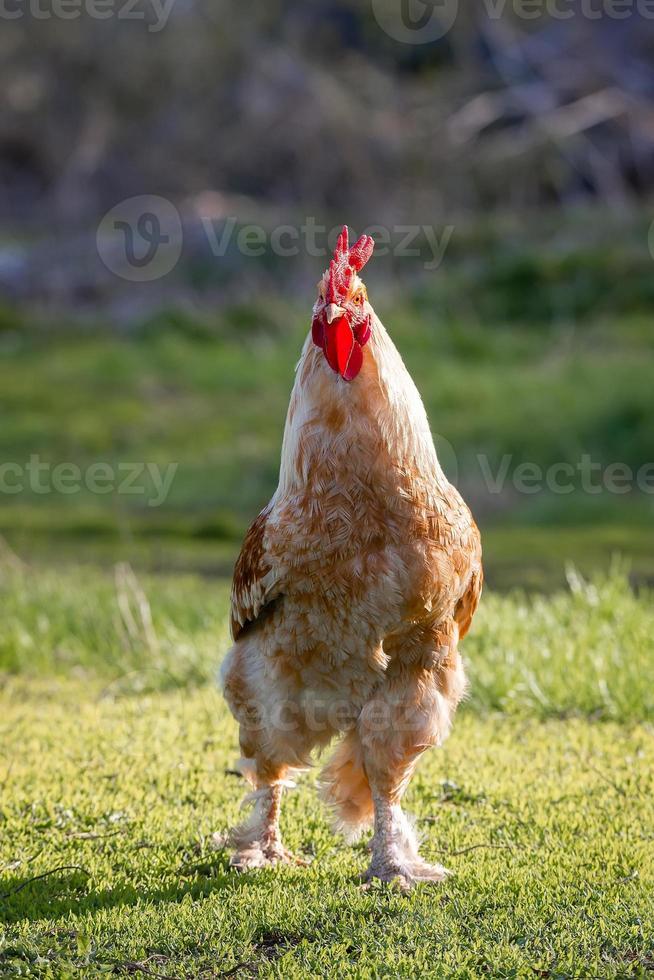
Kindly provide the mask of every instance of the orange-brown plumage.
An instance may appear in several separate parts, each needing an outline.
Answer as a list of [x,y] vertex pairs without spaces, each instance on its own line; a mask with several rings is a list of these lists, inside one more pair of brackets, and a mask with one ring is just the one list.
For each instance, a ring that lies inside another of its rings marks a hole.
[[[237,867],[251,867],[291,858],[280,841],[277,820],[281,786],[293,771],[308,765],[311,751],[346,733],[324,773],[324,792],[345,827],[356,831],[375,817],[370,874],[385,879],[397,877],[407,886],[418,880],[440,880],[444,869],[426,864],[419,855],[413,834],[399,803],[422,750],[444,739],[466,684],[457,644],[468,629],[479,600],[482,581],[480,538],[468,509],[440,468],[421,399],[398,353],[368,301],[354,266],[334,304],[333,267],[322,278],[314,311],[314,329],[303,348],[287,417],[278,490],[248,532],[235,569],[231,617],[234,642],[223,667],[226,697],[239,723],[244,761],[256,788],[254,817],[235,833]],[[360,337],[361,366],[355,374],[329,348],[332,321],[348,346]],[[360,324],[370,324],[369,338]]]

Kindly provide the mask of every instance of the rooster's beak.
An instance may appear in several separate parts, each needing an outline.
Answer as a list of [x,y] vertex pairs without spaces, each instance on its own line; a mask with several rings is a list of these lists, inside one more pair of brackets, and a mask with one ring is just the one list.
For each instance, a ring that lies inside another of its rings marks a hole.
[[345,315],[345,310],[337,304],[331,303],[326,306],[325,311],[326,318],[329,325],[338,317]]

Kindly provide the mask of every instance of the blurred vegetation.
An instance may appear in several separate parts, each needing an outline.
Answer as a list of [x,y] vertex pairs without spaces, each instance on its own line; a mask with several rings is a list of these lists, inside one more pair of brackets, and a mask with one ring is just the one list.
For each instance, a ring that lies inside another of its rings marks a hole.
[[381,29],[376,12],[395,9],[391,0],[291,0],[249,5],[230,0],[172,2],[169,19],[157,18],[154,4],[136,3],[135,16],[5,18],[0,43],[0,80],[5,96],[0,114],[0,179],[8,192],[3,215],[45,226],[44,216],[56,217],[61,230],[100,216],[119,200],[137,193],[165,193],[176,199],[211,189],[254,202],[285,215],[294,204],[306,214],[346,213],[353,223],[430,220],[452,209],[525,208],[594,198],[621,206],[630,195],[651,191],[654,176],[650,101],[654,92],[654,24],[635,4],[623,16],[585,16],[571,4],[573,16],[557,17],[545,2],[521,17],[521,5],[460,4],[453,26],[428,43],[404,44]]

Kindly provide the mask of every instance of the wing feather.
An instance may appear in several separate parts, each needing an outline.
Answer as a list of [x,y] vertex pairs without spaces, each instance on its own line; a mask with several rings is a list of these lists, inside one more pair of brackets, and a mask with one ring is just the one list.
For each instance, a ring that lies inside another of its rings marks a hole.
[[469,629],[481,597],[483,582],[483,572],[480,565],[475,571],[471,577],[470,584],[466,592],[457,605],[455,612],[455,619],[459,627],[459,635],[461,639],[465,636]]
[[460,638],[464,637],[468,631],[480,600],[483,584],[483,574],[481,544],[479,531],[467,506],[456,491],[449,496],[453,505],[453,518],[450,528],[450,545],[448,552],[456,570],[460,575],[467,569],[466,577],[469,576],[465,590],[459,599],[455,608],[454,617],[458,625]]
[[236,641],[244,630],[258,620],[267,605],[280,595],[278,584],[266,550],[265,538],[269,511],[268,506],[258,516],[247,531],[234,571],[231,596],[231,612],[230,621],[232,637]]

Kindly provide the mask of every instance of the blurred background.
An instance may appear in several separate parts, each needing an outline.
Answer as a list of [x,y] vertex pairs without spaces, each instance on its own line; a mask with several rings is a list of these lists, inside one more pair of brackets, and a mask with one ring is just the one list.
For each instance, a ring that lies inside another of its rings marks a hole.
[[371,301],[397,343],[423,395],[446,469],[470,502],[483,532],[489,585],[551,589],[562,581],[568,561],[586,573],[626,555],[634,582],[654,581],[654,4],[644,0],[490,0],[465,6],[453,0],[269,0],[264,5],[205,0],[6,0],[0,13],[0,442],[0,535],[5,553],[44,562],[106,564],[126,560],[149,570],[193,570],[208,575],[228,575],[244,529],[275,489],[286,405],[319,278],[342,223],[374,235],[379,247],[365,274]]

